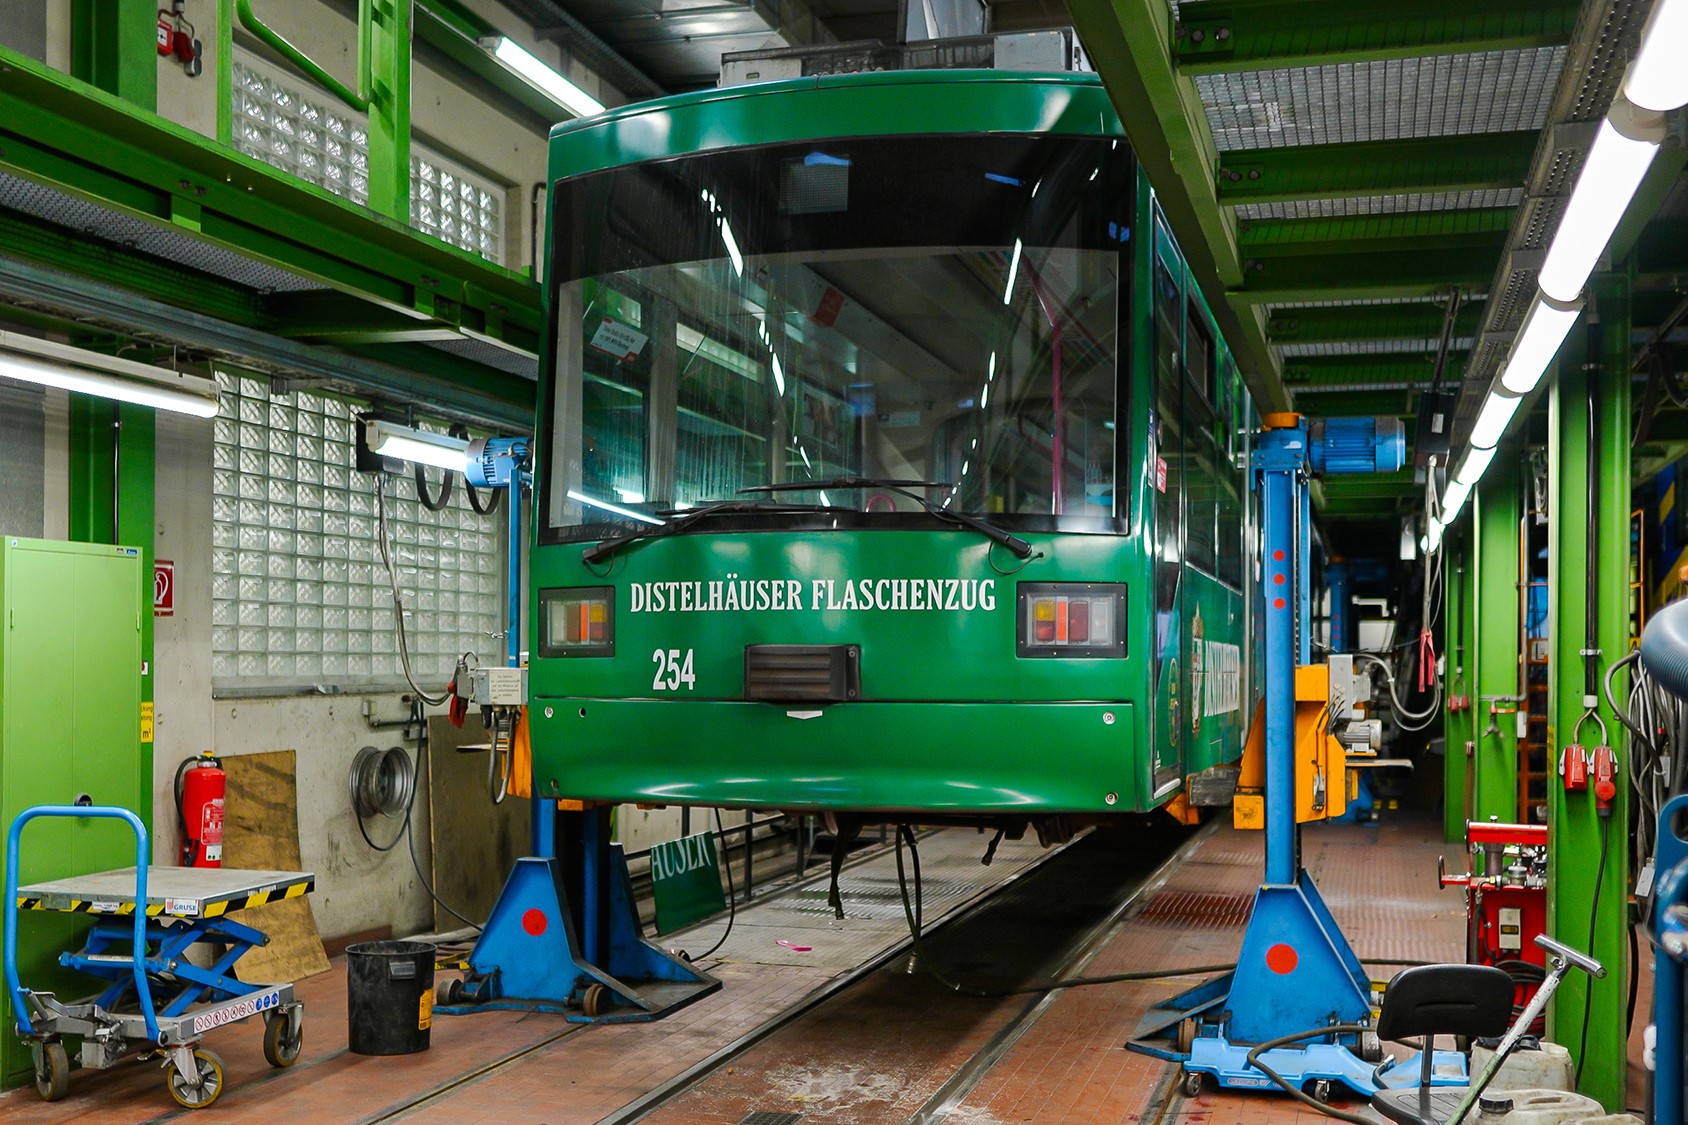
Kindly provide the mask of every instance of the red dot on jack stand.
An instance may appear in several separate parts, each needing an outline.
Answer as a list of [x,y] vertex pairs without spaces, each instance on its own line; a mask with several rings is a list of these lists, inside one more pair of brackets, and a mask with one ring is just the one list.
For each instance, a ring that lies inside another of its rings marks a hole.
[[1273,559],[1276,561],[1282,561],[1285,557],[1285,553],[1282,549],[1278,549],[1273,552]]
[[1282,585],[1285,583],[1286,579],[1282,573],[1274,575],[1273,580],[1274,584],[1278,585]]
[[533,908],[526,911],[522,918],[522,927],[529,935],[538,936],[544,933],[548,927],[548,919],[541,909]]
[[1285,601],[1282,597],[1274,599],[1273,608],[1282,610],[1285,606]]
[[1269,969],[1280,975],[1286,975],[1294,971],[1298,964],[1298,955],[1292,946],[1280,943],[1269,948],[1266,953],[1266,962]]

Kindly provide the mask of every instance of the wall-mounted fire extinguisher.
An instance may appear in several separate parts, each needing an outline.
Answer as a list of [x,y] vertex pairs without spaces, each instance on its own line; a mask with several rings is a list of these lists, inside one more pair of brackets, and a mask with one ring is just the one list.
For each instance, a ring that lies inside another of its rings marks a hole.
[[181,836],[181,865],[190,867],[217,868],[221,866],[226,784],[226,775],[218,758],[209,750],[197,757],[185,759],[178,768],[175,780],[175,791]]

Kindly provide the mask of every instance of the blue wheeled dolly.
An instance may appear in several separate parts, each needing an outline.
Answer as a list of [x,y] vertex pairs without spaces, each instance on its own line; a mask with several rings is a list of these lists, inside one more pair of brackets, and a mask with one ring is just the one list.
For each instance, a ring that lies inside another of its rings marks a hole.
[[[199,1044],[209,1030],[261,1014],[265,1020],[264,1055],[273,1066],[287,1067],[297,1060],[302,1042],[302,1005],[294,1000],[292,984],[254,985],[234,979],[231,968],[246,951],[269,941],[263,933],[224,917],[227,912],[306,894],[315,886],[313,873],[148,866],[149,837],[140,819],[130,810],[110,807],[37,806],[20,813],[8,832],[4,910],[4,973],[20,1036],[31,1043],[38,1093],[51,1102],[68,1091],[69,1059],[62,1036],[81,1036],[79,1059],[83,1068],[106,1068],[131,1055],[162,1058],[169,1092],[178,1104],[194,1110],[215,1103],[226,1085],[221,1059]],[[27,822],[44,817],[119,819],[128,823],[136,835],[136,867],[19,887],[19,842]],[[60,954],[62,966],[111,982],[102,993],[71,1004],[21,985],[17,962],[18,909],[89,913],[98,916],[81,952]],[[211,948],[211,965],[204,968],[187,960],[188,948],[202,944]]]

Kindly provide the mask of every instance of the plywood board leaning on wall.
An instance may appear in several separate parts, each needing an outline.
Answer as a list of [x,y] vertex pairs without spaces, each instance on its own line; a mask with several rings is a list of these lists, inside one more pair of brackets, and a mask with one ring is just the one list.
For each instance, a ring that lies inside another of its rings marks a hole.
[[[227,757],[222,760],[227,775],[223,867],[268,870],[301,870],[295,751],[288,750]],[[269,945],[252,949],[236,965],[236,975],[243,981],[269,983],[292,982],[325,971],[330,967],[307,896],[230,914],[231,918],[269,935]]]
[[[477,923],[486,919],[516,858],[529,853],[529,801],[512,795],[494,806],[487,785],[488,751],[459,749],[487,743],[490,737],[475,714],[470,716],[462,729],[452,726],[444,716],[430,719],[428,795],[433,876],[437,895],[453,908]],[[436,905],[436,925],[441,933],[459,929],[465,924]]]

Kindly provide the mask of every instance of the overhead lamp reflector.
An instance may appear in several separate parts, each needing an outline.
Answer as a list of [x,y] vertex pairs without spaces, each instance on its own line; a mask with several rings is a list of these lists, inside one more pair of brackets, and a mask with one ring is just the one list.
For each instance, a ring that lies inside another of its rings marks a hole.
[[1455,481],[1474,487],[1486,471],[1496,454],[1496,448],[1486,448],[1470,447],[1467,451],[1454,475]]
[[1641,108],[1661,113],[1673,111],[1688,104],[1688,68],[1683,65],[1684,44],[1688,44],[1688,0],[1658,0],[1643,33],[1638,53],[1626,70],[1622,90],[1628,101]]
[[1520,398],[1491,392],[1483,404],[1469,440],[1471,446],[1479,448],[1492,448],[1498,445],[1521,402]]
[[1447,486],[1442,499],[1442,508],[1439,519],[1443,527],[1448,526],[1456,521],[1473,488],[1471,484],[1463,483],[1456,479]]
[[567,78],[508,37],[498,36],[479,40],[480,45],[513,72],[577,117],[584,117],[603,112],[605,106]]
[[1501,375],[1501,383],[1507,390],[1519,395],[1529,394],[1539,382],[1547,366],[1551,363],[1580,312],[1579,305],[1538,295],[1526,316]]
[[1575,302],[1634,196],[1659,147],[1664,132],[1662,119],[1655,114],[1641,113],[1620,98],[1600,126],[1550,246],[1537,281],[1543,293],[1562,302]]
[[382,456],[452,471],[465,471],[468,464],[469,440],[419,430],[380,420],[366,422],[365,438],[370,451]]
[[[211,380],[169,372],[140,363],[0,330],[0,377],[207,419],[215,417],[219,409],[215,385]],[[168,385],[158,380],[169,379]]]

